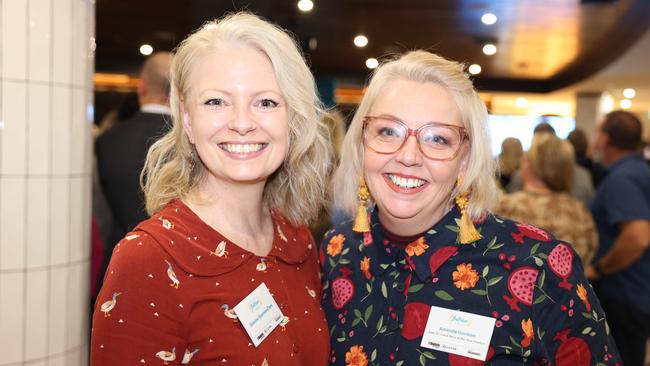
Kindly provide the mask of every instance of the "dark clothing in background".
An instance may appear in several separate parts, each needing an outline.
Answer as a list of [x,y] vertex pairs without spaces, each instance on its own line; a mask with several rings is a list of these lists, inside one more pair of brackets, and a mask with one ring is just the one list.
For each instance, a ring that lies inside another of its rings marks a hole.
[[104,269],[109,261],[113,248],[122,237],[140,222],[148,218],[145,210],[144,197],[140,187],[140,176],[149,147],[169,130],[171,117],[165,114],[138,112],[129,119],[116,125],[97,138],[95,149],[100,184],[115,219],[114,231],[106,245]]

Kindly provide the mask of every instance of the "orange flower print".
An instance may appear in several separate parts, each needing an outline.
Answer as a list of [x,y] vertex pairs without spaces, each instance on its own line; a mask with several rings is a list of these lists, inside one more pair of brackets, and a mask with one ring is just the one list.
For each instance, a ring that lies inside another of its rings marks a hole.
[[424,253],[425,250],[430,247],[424,242],[424,237],[421,237],[416,240],[412,242],[406,247],[406,251],[409,256],[418,256]]
[[338,234],[330,239],[326,250],[329,255],[333,257],[341,253],[342,247],[345,240],[345,236],[342,234]]
[[372,278],[370,271],[369,272],[370,266],[370,258],[366,257],[363,257],[365,258],[361,261],[360,262],[360,268],[361,270],[364,274],[367,280],[370,280],[371,276]]
[[476,284],[479,278],[478,274],[476,270],[472,269],[472,264],[467,264],[463,263],[455,267],[458,269],[452,273],[453,280],[455,286],[461,290],[469,289],[475,287]]
[[352,346],[345,356],[346,360],[346,366],[368,366],[368,361],[366,353],[363,350],[363,346]]
[[585,287],[581,284],[577,284],[576,292],[578,296],[582,301],[585,304],[587,312],[591,312],[591,307]]
[[530,346],[530,344],[534,337],[532,321],[529,317],[527,320],[523,320],[521,321],[521,325],[524,337],[521,342],[521,347],[526,348]]

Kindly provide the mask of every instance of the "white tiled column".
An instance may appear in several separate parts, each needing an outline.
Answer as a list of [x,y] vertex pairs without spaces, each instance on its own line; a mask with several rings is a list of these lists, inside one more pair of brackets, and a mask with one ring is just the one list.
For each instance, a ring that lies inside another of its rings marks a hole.
[[15,365],[55,365],[76,366],[88,363],[90,221],[91,144],[92,77],[94,66],[95,0],[0,0],[0,338],[0,366]]

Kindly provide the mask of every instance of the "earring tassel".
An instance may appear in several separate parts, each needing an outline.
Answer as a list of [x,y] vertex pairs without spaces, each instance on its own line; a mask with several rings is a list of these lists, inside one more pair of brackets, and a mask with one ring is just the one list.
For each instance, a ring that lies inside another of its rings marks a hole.
[[361,233],[365,233],[370,231],[370,226],[368,216],[366,209],[366,203],[369,197],[369,193],[363,177],[361,180],[359,190],[359,205],[352,229],[356,232]]
[[482,236],[477,230],[469,216],[466,211],[466,208],[468,203],[468,199],[465,195],[461,195],[456,198],[456,202],[461,212],[461,217],[459,231],[459,242],[462,244],[469,244],[482,238]]

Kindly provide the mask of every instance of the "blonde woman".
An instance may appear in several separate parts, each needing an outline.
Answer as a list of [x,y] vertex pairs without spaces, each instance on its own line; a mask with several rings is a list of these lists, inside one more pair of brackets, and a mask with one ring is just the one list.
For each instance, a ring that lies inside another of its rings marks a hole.
[[618,357],[614,343],[607,333],[603,312],[583,273],[581,261],[571,248],[540,229],[497,217],[489,213],[496,193],[494,178],[495,163],[490,153],[486,109],[461,65],[424,51],[413,51],[383,64],[376,69],[344,141],[341,161],[334,180],[339,206],[356,219],[341,222],[325,235],[322,247],[324,282],[323,306],[330,326],[332,352],[329,362],[333,365],[369,365],[378,363],[396,365],[530,365],[534,364],[589,365],[599,362],[616,363]]
[[322,114],[313,78],[294,41],[281,29],[253,15],[241,13],[208,23],[182,42],[173,56],[171,88],[172,130],[152,146],[142,175],[149,219],[141,223],[120,242],[114,252],[94,314],[91,356],[93,365],[180,364],[213,365],[324,365],[328,352],[327,327],[319,301],[320,293],[316,247],[306,225],[319,211],[330,157],[326,127],[320,122]]
[[562,140],[553,134],[541,132],[534,135],[530,148],[523,158],[521,165],[521,176],[524,190],[503,196],[494,212],[513,220],[529,223],[549,231],[559,239],[571,244],[580,256],[585,264],[590,263],[596,253],[598,245],[598,237],[593,219],[590,213],[583,203],[568,193],[573,185],[575,158],[572,146],[568,141]]
[[523,154],[523,150],[521,142],[517,138],[509,137],[504,139],[501,146],[502,150],[498,158],[498,171],[500,188],[503,190],[507,187],[513,174],[519,169],[521,158]]

